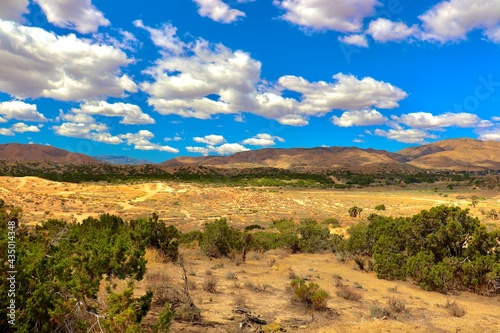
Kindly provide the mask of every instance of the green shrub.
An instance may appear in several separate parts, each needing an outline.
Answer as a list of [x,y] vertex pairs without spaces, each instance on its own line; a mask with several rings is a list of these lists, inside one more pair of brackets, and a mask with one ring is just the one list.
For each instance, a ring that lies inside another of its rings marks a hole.
[[[500,293],[500,288],[491,291],[486,286],[500,280],[499,251],[492,251],[500,240],[500,231],[488,232],[485,226],[481,225],[478,219],[470,216],[468,210],[455,207],[439,206],[407,218],[397,218],[385,217],[373,214],[368,217],[368,223],[359,223],[348,230],[350,237],[341,247],[353,254],[373,256],[375,263],[374,268],[379,278],[390,279],[400,279],[411,278],[424,289],[444,292],[456,289],[466,289],[480,293]],[[362,270],[364,265],[359,259],[358,265]]]
[[157,333],[164,333],[169,332],[172,320],[174,316],[174,312],[171,308],[171,306],[169,303],[165,303],[163,310],[159,314],[157,322],[155,326],[156,330]]
[[359,216],[360,217],[363,209],[359,207],[355,206],[354,206],[350,208],[349,207],[348,213],[349,211],[349,216],[355,218]]
[[228,226],[226,219],[220,219],[205,225],[205,232],[203,233],[200,245],[201,250],[209,257],[218,257],[229,256],[232,250],[241,250],[242,246],[241,233],[237,230]]
[[312,282],[306,283],[304,279],[293,279],[290,284],[293,292],[293,296],[292,300],[296,301],[306,306],[315,310],[323,310],[327,309],[327,302],[330,296],[325,290],[321,289],[317,283]]
[[378,210],[380,211],[381,210],[385,211],[386,209],[385,205],[383,204],[382,204],[375,206],[375,208],[373,209]]
[[316,253],[321,251],[330,250],[332,246],[330,232],[327,226],[319,224],[313,219],[305,219],[301,221],[300,225],[297,230],[301,237],[298,242],[300,252],[312,253]]
[[336,218],[327,218],[322,221],[322,224],[329,225],[333,226],[331,227],[333,228],[337,228],[341,226],[341,225],[340,221]]

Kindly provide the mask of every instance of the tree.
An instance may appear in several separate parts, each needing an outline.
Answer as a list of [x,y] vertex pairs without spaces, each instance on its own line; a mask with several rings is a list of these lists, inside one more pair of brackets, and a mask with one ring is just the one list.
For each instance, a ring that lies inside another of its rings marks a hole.
[[357,218],[355,217],[361,216],[361,213],[363,209],[359,207],[355,206],[353,206],[348,210],[350,217]]
[[471,198],[471,206],[475,208],[479,202],[479,198],[475,195],[474,194]]

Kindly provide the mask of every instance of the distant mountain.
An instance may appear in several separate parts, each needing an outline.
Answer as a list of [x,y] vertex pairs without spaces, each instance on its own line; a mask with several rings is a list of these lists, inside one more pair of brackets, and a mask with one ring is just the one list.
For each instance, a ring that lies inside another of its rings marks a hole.
[[42,163],[80,164],[101,164],[102,162],[87,155],[69,152],[68,151],[50,146],[39,145],[35,144],[24,144],[11,143],[7,144],[0,144],[0,160],[8,162],[19,162]]
[[469,139],[449,139],[428,144],[416,147],[407,148],[397,152],[408,159],[407,164],[420,168],[427,169],[467,170],[476,171],[487,169],[500,170],[500,142],[492,141],[484,141]]
[[[349,147],[289,148],[291,149],[269,148],[241,152],[226,156],[178,157],[154,166],[157,172],[172,172],[184,168],[200,171],[200,167],[216,168],[222,172],[237,172],[242,169],[265,168],[276,168],[285,169],[296,172],[320,172],[334,169],[362,173],[411,173],[422,169],[435,170],[479,171],[488,169],[495,170],[500,170],[500,142],[468,139],[450,139],[419,146],[404,149],[396,153],[392,153],[384,150],[366,149]],[[98,156],[94,158],[86,155],[74,153],[48,146],[16,144],[0,145],[0,160],[4,163],[45,163],[49,165],[64,164],[68,165],[91,164],[112,164],[129,165],[129,168],[139,168],[134,173],[153,166],[143,165],[152,163],[148,161],[135,159],[124,156]]]
[[100,155],[98,156],[94,156],[94,158],[100,161],[111,164],[124,165],[137,165],[150,164],[154,164],[153,162],[146,160],[137,159],[126,156],[104,155]]
[[406,172],[418,169],[478,171],[487,169],[500,170],[500,142],[468,139],[450,139],[410,148],[404,149],[396,153],[392,153],[384,150],[364,149],[353,147],[332,147],[279,149],[271,148],[248,151],[236,153],[230,156],[180,157],[160,163],[164,166],[169,167],[194,166],[212,166],[220,168],[243,168],[266,167],[280,168],[301,171],[317,171],[327,169],[344,169],[356,172],[372,173],[383,172]]
[[414,167],[405,165],[406,157],[382,150],[368,149],[363,149],[352,147],[319,147],[317,148],[292,148],[288,149],[270,148],[241,152],[229,156],[181,157],[166,161],[159,165],[167,167],[194,166],[215,166],[221,168],[247,168],[266,167],[279,168],[300,171],[317,171],[327,169],[346,169],[357,172],[375,172],[394,171],[404,169],[414,169]]

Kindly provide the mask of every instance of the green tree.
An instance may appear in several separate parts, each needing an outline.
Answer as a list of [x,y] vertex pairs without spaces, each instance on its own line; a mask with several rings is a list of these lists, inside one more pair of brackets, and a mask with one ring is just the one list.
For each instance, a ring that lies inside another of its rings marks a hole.
[[349,212],[350,217],[354,217],[355,218],[359,216],[360,217],[363,209],[359,207],[355,206],[349,208],[348,212]]

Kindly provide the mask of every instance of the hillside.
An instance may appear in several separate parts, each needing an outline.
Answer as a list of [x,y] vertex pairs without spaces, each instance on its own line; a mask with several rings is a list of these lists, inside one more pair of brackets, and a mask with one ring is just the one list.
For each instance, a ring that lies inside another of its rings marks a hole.
[[416,147],[407,148],[397,152],[408,159],[407,163],[416,167],[426,169],[466,170],[477,171],[487,169],[500,170],[500,142],[492,141],[482,141],[470,139],[450,139]]
[[94,158],[100,161],[111,164],[124,165],[138,165],[149,164],[153,164],[151,161],[132,158],[127,156],[104,155],[98,155],[100,156],[94,156]]
[[[75,166],[94,163],[97,168],[105,168],[107,173],[122,173],[121,165],[140,169],[126,171],[128,173],[161,172],[191,169],[195,172],[201,167],[207,167],[218,170],[217,172],[230,173],[246,170],[252,173],[254,169],[281,169],[297,172],[322,173],[327,170],[350,171],[356,173],[388,174],[393,173],[415,173],[422,169],[433,170],[479,171],[488,169],[493,170],[500,170],[500,142],[468,139],[450,139],[419,146],[407,148],[395,153],[382,150],[345,147],[289,148],[269,148],[246,151],[227,156],[178,157],[142,170],[148,161],[134,159],[126,156],[103,156],[91,157],[83,154],[73,153],[54,147],[38,145],[8,144],[0,145],[0,161],[5,164],[35,164],[34,169],[38,164]],[[108,169],[114,165],[119,169]]]
[[398,171],[409,169],[404,163],[407,159],[402,156],[382,150],[368,149],[362,149],[354,147],[320,147],[316,148],[293,148],[287,149],[269,148],[236,153],[230,156],[216,157],[206,156],[208,157],[188,158],[185,157],[175,158],[160,164],[167,167],[173,167],[194,165],[215,166],[222,168],[245,168],[266,167],[286,169],[298,171],[318,171],[326,169],[345,169],[358,172],[367,171],[379,172],[385,170],[392,170],[397,169]]
[[34,144],[24,144],[10,143],[1,145],[0,146],[0,160],[10,162],[44,163],[79,164],[86,164],[91,163],[98,164],[103,163],[96,159],[83,154],[74,153],[61,149],[53,147]]

